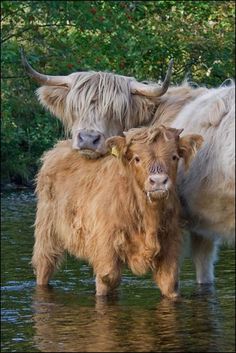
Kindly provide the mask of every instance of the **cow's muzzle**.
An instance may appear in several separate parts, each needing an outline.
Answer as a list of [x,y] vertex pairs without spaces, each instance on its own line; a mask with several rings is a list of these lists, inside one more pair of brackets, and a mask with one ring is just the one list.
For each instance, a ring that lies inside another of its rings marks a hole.
[[149,176],[145,186],[146,192],[149,200],[151,201],[156,199],[156,200],[164,197],[168,197],[170,188],[172,183],[171,183],[170,179],[167,174],[163,173],[159,174],[153,174]]
[[99,132],[94,130],[90,130],[82,129],[83,130],[78,130],[74,133],[73,140],[73,149],[75,149],[79,150],[82,155],[89,158],[97,158],[107,153],[107,149],[105,145],[105,139],[104,135]]

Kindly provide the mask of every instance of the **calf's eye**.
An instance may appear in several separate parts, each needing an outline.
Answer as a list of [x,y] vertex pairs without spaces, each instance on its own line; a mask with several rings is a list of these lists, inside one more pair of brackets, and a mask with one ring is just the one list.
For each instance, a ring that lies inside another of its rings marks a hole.
[[134,159],[135,162],[138,163],[140,162],[140,158],[137,156],[135,156]]

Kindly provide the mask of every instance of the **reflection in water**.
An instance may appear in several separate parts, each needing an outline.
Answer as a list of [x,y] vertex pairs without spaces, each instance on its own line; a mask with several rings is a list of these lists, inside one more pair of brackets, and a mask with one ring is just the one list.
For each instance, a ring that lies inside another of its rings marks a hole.
[[152,310],[134,306],[126,307],[119,305],[119,298],[94,298],[94,306],[83,306],[77,296],[70,295],[65,304],[65,297],[68,293],[63,294],[51,288],[47,289],[37,288],[35,292],[33,304],[34,309],[35,343],[38,349],[45,352],[118,352],[127,351],[131,352],[172,351],[172,352],[201,351],[216,352],[220,351],[223,332],[222,327],[218,319],[218,304],[214,296],[214,288],[199,287],[196,293],[189,299],[183,299],[173,302],[163,298]]
[[1,223],[2,236],[1,241],[2,290],[1,297],[2,322],[1,327],[2,334],[1,351],[6,352],[120,352],[143,351],[180,352],[235,352],[235,264],[234,249],[221,248],[219,261],[216,266],[216,286],[197,286],[195,282],[195,274],[190,260],[185,260],[180,279],[182,299],[175,302],[160,298],[160,292],[153,283],[151,276],[137,277],[126,271],[122,277],[122,282],[116,295],[106,300],[96,299],[94,295],[94,279],[90,268],[87,264],[68,257],[61,269],[56,273],[52,282],[53,287],[45,289],[35,287],[35,279],[30,263],[33,245],[33,228],[35,209],[35,199],[32,193],[18,192],[2,194]]

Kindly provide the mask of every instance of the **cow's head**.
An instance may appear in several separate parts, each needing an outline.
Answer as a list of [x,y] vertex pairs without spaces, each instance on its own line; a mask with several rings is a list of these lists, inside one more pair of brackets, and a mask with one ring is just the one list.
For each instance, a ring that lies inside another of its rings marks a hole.
[[133,78],[105,72],[96,72],[92,71],[84,72],[78,72],[65,76],[50,76],[39,73],[31,67],[22,52],[22,62],[28,74],[39,83],[42,85],[37,91],[40,102],[56,116],[62,121],[67,131],[72,132],[73,148],[79,150],[81,154],[93,158],[103,155],[107,152],[105,141],[108,137],[116,135],[122,135],[122,131],[142,124],[148,114],[152,114],[154,104],[150,98],[162,96],[167,90],[169,85],[173,62],[172,59],[169,65],[167,74],[162,86],[158,85],[140,83]]
[[147,128],[136,128],[124,133],[125,137],[116,136],[108,139],[106,143],[112,154],[121,159],[122,162],[130,166],[134,173],[136,182],[139,186],[147,195],[151,202],[168,195],[170,190],[175,184],[176,180],[177,168],[179,159],[183,158],[186,168],[188,168],[190,162],[203,142],[203,138],[199,135],[187,135],[181,138],[179,136],[183,129],[168,128],[164,126],[154,127]]

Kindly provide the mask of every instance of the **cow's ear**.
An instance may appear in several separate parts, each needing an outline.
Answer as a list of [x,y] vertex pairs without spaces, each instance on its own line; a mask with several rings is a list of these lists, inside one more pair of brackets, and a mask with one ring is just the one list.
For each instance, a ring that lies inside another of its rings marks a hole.
[[108,138],[106,141],[106,145],[111,154],[118,158],[121,158],[126,153],[127,149],[125,137],[117,136],[113,136],[115,137]]
[[65,126],[69,129],[71,129],[73,123],[72,118],[68,119],[68,115],[72,115],[67,113],[66,110],[66,98],[69,92],[69,88],[65,86],[43,86],[36,90],[38,97],[38,98],[41,104],[46,108],[54,115],[61,120],[64,126]]
[[163,135],[164,139],[167,141],[173,138],[177,140],[178,140],[179,136],[182,132],[185,129],[181,129],[169,128],[171,127],[166,128],[165,126],[161,125],[159,128],[159,129]]
[[203,141],[203,137],[201,135],[193,134],[191,135],[187,135],[179,139],[179,143],[178,150],[179,156],[183,158],[184,160],[185,166],[185,170],[187,170],[192,160],[202,145]]

